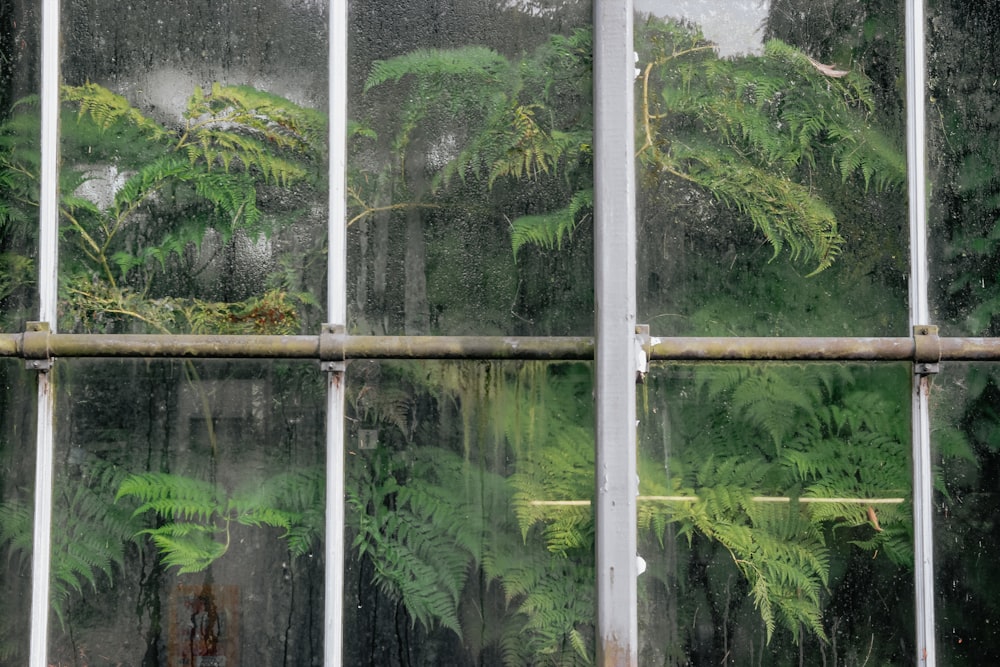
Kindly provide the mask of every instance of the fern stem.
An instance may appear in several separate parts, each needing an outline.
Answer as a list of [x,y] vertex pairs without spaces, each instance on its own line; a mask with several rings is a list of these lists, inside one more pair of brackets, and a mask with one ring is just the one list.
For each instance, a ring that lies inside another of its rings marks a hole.
[[407,202],[396,204],[373,207],[369,207],[360,213],[348,220],[347,227],[351,226],[356,222],[372,214],[380,212],[395,210],[401,210],[419,208],[440,209],[441,205]]

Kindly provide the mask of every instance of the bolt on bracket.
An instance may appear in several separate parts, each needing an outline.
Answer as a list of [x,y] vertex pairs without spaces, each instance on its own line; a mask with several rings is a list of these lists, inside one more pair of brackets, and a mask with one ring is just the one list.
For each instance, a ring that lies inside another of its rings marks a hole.
[[913,329],[914,349],[914,374],[923,376],[937,374],[940,370],[941,346],[938,334],[938,327],[933,325],[915,325]]
[[41,321],[39,322],[28,322],[20,340],[20,355],[25,361],[25,368],[29,370],[47,371],[51,369],[53,360],[49,345],[50,327],[48,322]]
[[326,323],[322,325],[319,340],[320,369],[324,372],[342,372],[346,369],[345,360],[345,341],[346,327],[343,325]]

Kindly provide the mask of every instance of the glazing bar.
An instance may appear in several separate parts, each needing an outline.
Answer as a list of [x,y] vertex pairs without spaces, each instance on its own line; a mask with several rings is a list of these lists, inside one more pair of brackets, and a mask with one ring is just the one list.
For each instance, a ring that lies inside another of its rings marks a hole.
[[637,498],[635,381],[636,377],[635,198],[633,81],[634,77],[633,10],[631,0],[597,0],[594,4],[594,46],[595,292],[596,472],[595,512],[597,585],[597,664],[603,667],[636,667],[638,652],[637,591]]
[[[41,42],[41,114],[39,206],[39,284],[40,321],[54,331],[57,318],[58,212],[59,82],[59,34],[60,12],[59,0],[44,0],[42,7]],[[38,398],[36,418],[36,467],[33,528],[31,621],[29,663],[30,667],[46,667],[49,607],[50,556],[52,520],[54,425],[54,390],[50,368],[46,362],[38,374]]]
[[[931,324],[928,300],[927,220],[925,102],[926,89],[925,72],[925,18],[923,0],[906,0],[906,74],[908,183],[910,242],[910,256],[909,302],[911,327]],[[933,486],[932,481],[929,406],[930,375],[915,373],[913,380],[911,427],[912,431],[916,630],[917,648],[916,664],[936,665],[933,570]]]
[[[331,0],[329,7],[329,125],[328,276],[328,322],[340,325],[346,324],[346,209],[348,13],[347,0]],[[324,666],[339,667],[343,662],[344,545],[345,520],[344,421],[345,392],[343,363],[331,364],[327,377],[325,541]]]

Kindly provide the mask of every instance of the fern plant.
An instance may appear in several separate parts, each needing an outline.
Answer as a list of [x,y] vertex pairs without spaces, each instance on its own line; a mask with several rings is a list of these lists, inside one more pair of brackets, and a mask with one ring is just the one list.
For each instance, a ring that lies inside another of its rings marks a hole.
[[[873,126],[873,98],[863,74],[826,68],[783,42],[769,41],[763,55],[722,60],[697,29],[685,24],[651,18],[637,30],[638,156],[644,180],[703,192],[738,213],[772,245],[774,257],[786,250],[792,259],[812,263],[815,273],[831,266],[843,243],[834,211],[810,185],[810,172],[832,170],[842,178],[880,189],[895,187],[904,181],[905,167],[900,149]],[[459,148],[436,160],[436,187],[445,188],[453,178],[479,178],[489,190],[505,179],[523,184],[542,179],[567,185],[562,205],[511,220],[514,255],[527,243],[556,248],[586,218],[592,206],[590,165],[592,121],[589,113],[567,113],[567,102],[579,102],[589,89],[591,35],[581,30],[570,37],[555,37],[535,54],[517,63],[479,47],[435,51],[421,50],[374,64],[365,90],[408,80],[410,91],[398,121],[393,153],[401,160],[416,132],[446,137],[462,126]]]
[[[116,506],[112,492],[127,472],[121,468],[91,455],[70,469],[70,474],[55,485],[56,491],[53,498],[54,514],[73,518],[52,531],[50,551],[51,564],[50,597],[52,608],[61,622],[65,622],[67,606],[74,597],[112,582],[125,567],[127,546],[134,540],[141,524],[134,516],[127,502]],[[0,504],[0,544],[8,547],[10,555],[29,563],[32,551],[33,509],[29,502],[13,499]]]
[[133,474],[124,479],[118,488],[116,499],[128,499],[140,504],[131,514],[137,518],[151,511],[158,519],[155,527],[138,530],[132,539],[147,535],[156,546],[168,567],[176,566],[179,573],[202,571],[230,550],[231,523],[257,527],[268,526],[282,529],[292,555],[300,555],[309,551],[323,527],[323,474],[315,468],[284,472],[262,480],[251,480],[229,494],[211,482],[181,475],[154,472]]
[[[250,87],[213,85],[209,91],[197,88],[188,101],[179,126],[163,125],[105,87],[90,83],[64,87],[63,154],[65,165],[60,174],[60,217],[64,238],[72,250],[64,253],[64,293],[70,327],[95,327],[94,312],[104,319],[97,328],[132,326],[159,332],[184,330],[211,321],[212,305],[178,292],[168,276],[171,268],[190,260],[207,239],[224,245],[238,234],[251,239],[277,232],[285,221],[261,208],[257,194],[267,189],[311,188],[322,168],[324,121],[320,113]],[[15,134],[38,134],[38,119],[30,100],[0,128],[0,178],[9,194],[0,205],[0,225],[32,218],[37,204],[37,150],[14,142]],[[287,315],[313,302],[309,295],[276,289],[267,297]],[[7,255],[6,263],[27,261]]]

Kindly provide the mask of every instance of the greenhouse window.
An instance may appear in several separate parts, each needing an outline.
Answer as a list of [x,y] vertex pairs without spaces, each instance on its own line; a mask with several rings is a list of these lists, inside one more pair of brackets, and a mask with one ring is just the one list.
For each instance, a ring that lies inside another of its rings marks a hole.
[[0,538],[6,606],[0,613],[0,665],[382,665],[983,664],[999,660],[997,592],[990,573],[1000,456],[997,235],[993,48],[994,9],[892,1],[625,2],[453,0],[253,3],[15,0],[0,9]]

